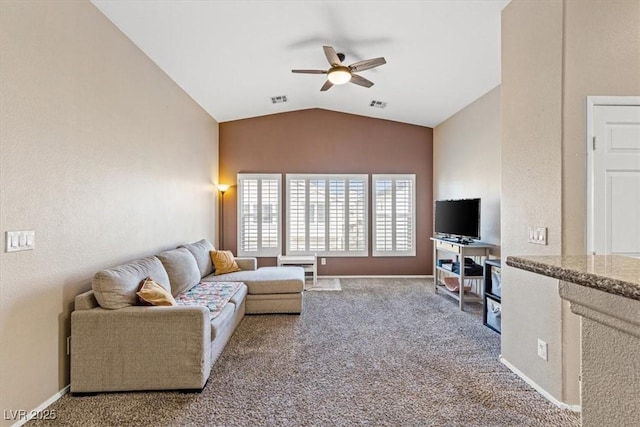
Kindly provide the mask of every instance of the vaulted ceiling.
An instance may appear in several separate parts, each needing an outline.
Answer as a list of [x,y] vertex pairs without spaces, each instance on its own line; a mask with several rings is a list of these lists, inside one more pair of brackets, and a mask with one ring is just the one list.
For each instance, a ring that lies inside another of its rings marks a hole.
[[[173,80],[214,118],[221,122],[302,109],[319,108],[433,127],[452,115],[500,83],[500,14],[508,0],[441,1],[300,1],[126,0],[92,0],[96,6]],[[349,84],[333,87],[324,93],[320,91],[326,75],[292,74],[291,69],[328,69],[329,65],[321,48],[325,44],[346,55],[345,64],[376,57],[385,57],[387,64],[359,73],[376,84],[370,88]],[[271,98],[285,95],[288,102],[273,104]],[[373,100],[387,103],[385,108],[370,107]]]

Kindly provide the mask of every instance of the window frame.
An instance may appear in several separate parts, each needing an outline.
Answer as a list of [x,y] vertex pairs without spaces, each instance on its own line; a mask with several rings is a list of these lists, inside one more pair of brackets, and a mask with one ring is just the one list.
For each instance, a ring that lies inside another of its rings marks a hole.
[[[377,257],[383,257],[416,256],[416,247],[417,243],[416,238],[416,219],[417,215],[416,196],[416,174],[372,174],[371,191],[371,214],[372,236],[372,256]],[[408,250],[396,250],[397,243],[396,234],[397,220],[396,209],[397,205],[395,202],[397,194],[397,189],[396,184],[398,180],[409,180],[412,184],[411,207],[412,212],[411,227],[411,248]],[[387,181],[392,180],[392,199],[391,203],[392,209],[392,232],[393,236],[392,241],[393,250],[377,249],[376,243],[378,235],[377,231],[378,217],[376,186],[377,182],[382,181]]]
[[[285,245],[287,255],[314,255],[326,257],[369,257],[369,226],[370,222],[369,195],[369,174],[286,174],[286,216],[287,220]],[[349,209],[348,204],[344,210],[344,232],[345,250],[329,250],[330,246],[331,196],[328,188],[326,193],[323,214],[318,208],[319,204],[312,204],[309,199],[309,184],[310,180],[325,180],[325,188],[329,187],[329,182],[333,180],[345,180],[345,200],[349,203],[348,192],[349,181],[360,181],[363,187],[362,196],[362,218],[364,223],[362,227],[364,248],[360,250],[348,250],[349,240]],[[292,210],[291,184],[292,180],[305,180],[304,224],[305,230],[305,250],[293,250],[291,246]],[[323,218],[325,225],[325,250],[311,250],[309,240],[310,235],[309,230],[311,223],[311,219],[315,219],[314,224],[318,222],[318,218]]]
[[[282,237],[283,203],[282,180],[282,174],[278,173],[237,173],[237,256],[244,257],[276,257],[282,253]],[[275,216],[275,221],[277,228],[277,247],[273,248],[261,248],[262,236],[262,223],[261,219],[265,211],[265,206],[274,206],[261,204],[261,194],[262,182],[266,180],[277,180],[277,210],[276,214],[270,211],[270,215]],[[244,191],[243,181],[249,179],[258,181],[256,210],[257,220],[257,251],[245,250],[243,246],[243,218],[245,213],[243,206]]]

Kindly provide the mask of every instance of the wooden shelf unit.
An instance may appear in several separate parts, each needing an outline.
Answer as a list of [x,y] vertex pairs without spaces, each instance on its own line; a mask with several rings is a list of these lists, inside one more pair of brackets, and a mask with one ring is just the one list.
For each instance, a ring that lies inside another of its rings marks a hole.
[[[459,242],[437,237],[432,237],[434,248],[433,254],[434,260],[433,265],[434,287],[434,293],[440,291],[450,296],[458,301],[460,310],[464,310],[464,304],[467,302],[472,302],[483,303],[483,285],[484,275],[469,276],[465,275],[464,260],[467,257],[474,259],[476,263],[482,266],[487,258],[493,245],[481,242],[465,243]],[[446,268],[440,266],[438,260],[445,259],[444,252],[449,257],[454,257],[453,262],[459,262],[459,272],[456,273]],[[446,288],[444,284],[444,277],[456,277],[458,280],[458,292],[453,292]],[[464,291],[466,280],[473,280],[477,281],[476,288],[468,292]]]

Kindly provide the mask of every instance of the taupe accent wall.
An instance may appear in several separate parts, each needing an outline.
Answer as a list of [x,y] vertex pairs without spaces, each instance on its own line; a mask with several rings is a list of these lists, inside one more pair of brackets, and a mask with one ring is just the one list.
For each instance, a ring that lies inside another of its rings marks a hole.
[[[419,126],[318,109],[312,109],[220,123],[220,182],[235,185],[238,173],[283,173],[283,189],[286,173],[356,173],[360,174],[395,173],[416,173],[417,237],[417,251],[415,257],[327,257],[327,265],[319,267],[318,275],[422,275],[431,274],[431,242],[429,238],[432,234],[432,129]],[[224,216],[224,233],[225,249],[237,251],[237,210],[236,187],[232,187],[225,195]],[[275,265],[275,258],[259,258],[259,265]],[[373,250],[369,242],[369,253]],[[283,225],[283,235],[287,231]]]
[[[205,237],[215,239],[215,191],[212,183],[217,177],[217,123],[157,67],[89,1],[4,1],[0,1],[0,228],[3,238],[0,254],[0,318],[1,410],[3,427],[19,420],[6,420],[10,410],[32,411],[63,389],[69,381],[69,359],[66,353],[66,338],[70,332],[69,320],[74,296],[89,289],[92,276],[98,270]],[[12,230],[36,230],[34,251],[4,253],[4,232]]]

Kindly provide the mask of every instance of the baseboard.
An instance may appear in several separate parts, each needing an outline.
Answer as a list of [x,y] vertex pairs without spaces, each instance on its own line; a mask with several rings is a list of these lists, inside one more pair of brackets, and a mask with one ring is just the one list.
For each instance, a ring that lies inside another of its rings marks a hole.
[[23,418],[22,418],[12,425],[12,427],[17,427],[21,426],[25,424],[29,421],[33,419],[38,419],[55,421],[56,418],[62,414],[51,413],[53,412],[47,412],[46,409],[52,404],[68,393],[70,389],[70,385],[68,385],[56,393],[36,408],[32,410],[25,413]]
[[321,276],[318,276],[318,278],[338,278],[338,279],[342,278],[346,279],[357,278],[403,278],[418,279],[422,279],[433,278],[433,275],[344,275],[340,276],[330,275],[325,275]]
[[561,409],[566,409],[570,410],[574,412],[581,412],[581,405],[570,405],[560,401],[554,397],[509,362],[500,355],[499,358],[500,362],[503,364],[522,379],[528,384],[532,387],[540,394],[548,400]]

